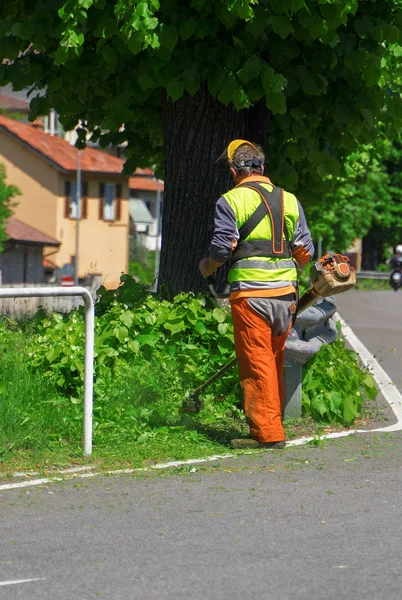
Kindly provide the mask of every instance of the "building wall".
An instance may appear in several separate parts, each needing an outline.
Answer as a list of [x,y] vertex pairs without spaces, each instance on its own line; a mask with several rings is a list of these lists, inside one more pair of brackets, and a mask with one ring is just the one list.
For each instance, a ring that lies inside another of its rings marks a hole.
[[8,184],[12,184],[18,187],[23,194],[15,198],[16,206],[13,210],[14,216],[33,227],[55,238],[57,207],[57,196],[59,188],[59,173],[40,157],[17,142],[4,133],[0,131],[0,162],[6,167],[6,180]]
[[[45,160],[0,131],[0,161],[6,168],[7,183],[16,185],[23,194],[17,197],[17,205],[13,210],[15,217],[61,242],[59,249],[49,247],[44,249],[44,256],[59,268],[67,263],[71,263],[75,254],[77,221],[65,217],[65,180],[76,180],[76,173],[67,176],[62,174]],[[113,288],[119,284],[120,274],[128,272],[129,236],[129,210],[128,201],[129,193],[127,180],[117,176],[87,175],[83,172],[82,181],[88,183],[87,207],[87,217],[79,221],[78,227],[79,241],[78,249],[79,261],[78,269],[80,278],[91,273],[101,274],[103,286]],[[116,222],[107,222],[99,218],[99,191],[100,183],[118,183],[122,184],[121,205],[121,219]]]
[[0,255],[1,285],[10,284],[27,283],[38,284],[44,282],[42,259],[42,247],[14,244],[10,245],[6,244],[3,254]]
[[[87,217],[78,221],[78,268],[79,278],[94,272],[102,275],[102,284],[108,287],[116,287],[119,283],[121,273],[128,273],[129,232],[128,183],[120,178],[114,179],[110,177],[90,177],[83,174],[83,181],[88,184],[87,203]],[[57,266],[62,266],[67,263],[71,263],[75,254],[77,226],[77,220],[65,217],[65,195],[59,197],[57,207],[57,239],[62,243],[60,251],[57,255]],[[122,191],[120,220],[111,222],[103,221],[99,215],[99,189],[100,183],[122,183]],[[61,182],[60,186],[64,191],[64,184],[67,178],[60,175]],[[54,256],[50,260],[54,261]]]
[[[133,189],[132,192],[132,197],[143,199],[154,220],[153,224],[147,227],[147,234],[140,233],[140,236],[143,240],[146,247],[150,250],[154,251],[161,248],[161,235],[158,236],[157,211],[157,191]],[[161,215],[162,213],[163,191],[161,192],[160,199],[161,203],[160,207]]]

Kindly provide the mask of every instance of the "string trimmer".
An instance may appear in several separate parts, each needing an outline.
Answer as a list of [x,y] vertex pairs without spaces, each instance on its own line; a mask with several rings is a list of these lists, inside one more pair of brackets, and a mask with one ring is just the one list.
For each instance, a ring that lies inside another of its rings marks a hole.
[[[326,254],[310,267],[310,273],[311,287],[299,299],[295,317],[315,303],[318,299],[345,292],[351,288],[356,284],[356,276],[354,268],[351,265],[348,257],[338,254]],[[206,381],[197,388],[183,401],[182,410],[195,413],[199,412],[203,407],[203,402],[200,396],[208,387],[230,369],[237,363],[237,358],[235,357],[226,364]],[[215,290],[215,278],[208,278],[208,286],[211,294],[217,299],[227,298],[230,295],[227,289],[220,294]]]

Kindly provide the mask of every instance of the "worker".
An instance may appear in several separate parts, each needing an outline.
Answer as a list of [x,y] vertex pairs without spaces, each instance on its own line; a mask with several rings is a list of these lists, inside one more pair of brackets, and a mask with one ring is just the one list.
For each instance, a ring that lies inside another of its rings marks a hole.
[[263,448],[282,449],[286,444],[283,423],[284,393],[284,353],[286,338],[292,326],[297,306],[297,289],[298,275],[311,259],[314,253],[314,247],[302,207],[294,195],[275,187],[264,173],[265,156],[261,146],[239,138],[231,142],[220,158],[227,160],[235,186],[218,200],[215,209],[214,231],[207,257],[200,260],[199,267],[204,278],[211,277],[220,266],[229,260],[228,280],[230,284],[230,300],[234,330],[235,349],[244,399],[244,410],[251,437],[231,440],[232,448]]

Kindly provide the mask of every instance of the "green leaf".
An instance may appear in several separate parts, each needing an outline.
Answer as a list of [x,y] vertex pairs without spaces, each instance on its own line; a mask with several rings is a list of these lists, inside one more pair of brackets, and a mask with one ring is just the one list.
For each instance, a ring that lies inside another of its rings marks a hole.
[[311,403],[311,408],[322,416],[324,416],[328,411],[328,407],[322,395],[319,395],[314,398]]
[[157,85],[153,78],[147,73],[142,73],[144,74],[139,75],[138,80],[140,86],[143,91],[146,91],[153,88],[157,87]]
[[275,33],[279,35],[282,39],[286,39],[293,31],[293,27],[291,21],[284,16],[280,16],[274,15],[271,19],[272,28]]
[[217,97],[219,101],[225,105],[227,105],[232,101],[234,94],[238,87],[238,82],[232,77],[227,77],[222,86],[219,92]]
[[208,90],[212,96],[216,96],[222,87],[225,81],[226,77],[226,73],[224,69],[220,66],[216,65],[209,71],[208,76]]
[[360,111],[365,120],[371,128],[374,124],[374,121],[372,113],[367,109],[365,108],[361,108]]
[[402,56],[402,46],[398,45],[393,48],[393,52],[394,56],[399,58],[400,57]]
[[205,325],[202,321],[197,321],[195,325],[195,327],[196,331],[202,335],[206,334],[207,333],[207,329]]
[[354,29],[359,36],[363,38],[367,37],[372,31],[374,26],[374,23],[371,17],[366,15],[361,18],[355,20],[353,25]]
[[215,308],[213,311],[213,317],[218,323],[222,323],[226,320],[227,314],[223,309],[219,308]]
[[140,347],[140,343],[136,340],[131,340],[128,344],[128,348],[135,354],[137,354],[139,351]]
[[246,84],[253,79],[257,78],[261,71],[262,63],[259,57],[255,56],[248,59],[241,69],[236,73],[242,83]]
[[286,98],[284,92],[274,94],[266,95],[266,103],[267,107],[271,110],[273,114],[284,114],[286,111]]
[[262,87],[262,85],[259,79],[255,79],[253,80],[247,84],[246,89],[246,93],[248,97],[253,103],[258,101],[259,100],[264,96],[264,91]]
[[331,391],[330,394],[330,407],[332,412],[336,414],[340,414],[340,410],[342,406],[343,402],[343,398],[341,392]]
[[178,34],[178,30],[172,24],[167,26],[163,26],[159,35],[161,46],[168,48],[169,50],[173,50],[177,44],[179,35]]
[[180,81],[173,81],[168,83],[167,88],[167,93],[172,100],[176,101],[181,98],[184,92],[184,86],[182,82]]
[[189,39],[194,33],[197,27],[197,23],[195,19],[191,17],[192,18],[182,20],[179,26],[179,32],[182,39],[185,40]]
[[164,324],[164,328],[172,333],[172,335],[176,334],[187,329],[187,327],[184,321],[179,319],[176,320],[172,322],[167,322]]
[[196,94],[200,88],[200,77],[198,73],[195,68],[190,68],[183,72],[181,78],[184,88],[188,93],[192,96]]
[[141,346],[147,345],[151,347],[155,347],[159,341],[160,337],[158,334],[139,334],[136,338],[137,343]]
[[134,320],[134,316],[133,312],[129,311],[123,311],[120,316],[120,320],[123,324],[124,325],[129,328],[132,324]]
[[297,66],[297,74],[300,85],[302,89],[307,95],[311,95],[316,96],[326,93],[328,82],[326,78],[322,75],[304,66]]
[[218,326],[218,331],[220,334],[221,335],[226,335],[228,331],[229,327],[230,326],[226,323],[220,323]]
[[351,424],[355,420],[357,413],[357,403],[355,399],[349,396],[344,399],[343,416],[344,419],[347,424]]
[[303,386],[304,386],[306,390],[313,390],[322,385],[322,380],[317,378],[318,379],[312,379],[307,382],[308,383],[303,382]]
[[46,359],[51,363],[58,358],[63,351],[61,345],[56,345],[58,346],[54,346],[47,352],[46,357]]
[[120,343],[124,342],[128,335],[128,330],[126,327],[122,326],[118,326],[114,328],[114,334]]
[[364,390],[367,396],[370,400],[375,400],[377,396],[378,392],[377,386],[375,381],[372,375],[368,375],[364,378],[363,382]]
[[233,99],[232,99],[234,107],[238,110],[245,109],[243,108],[248,108],[251,104],[249,99],[246,93],[243,89],[239,88],[234,92],[233,97]]
[[149,10],[147,2],[139,2],[136,8],[136,13],[139,17],[144,18],[148,17],[149,13]]

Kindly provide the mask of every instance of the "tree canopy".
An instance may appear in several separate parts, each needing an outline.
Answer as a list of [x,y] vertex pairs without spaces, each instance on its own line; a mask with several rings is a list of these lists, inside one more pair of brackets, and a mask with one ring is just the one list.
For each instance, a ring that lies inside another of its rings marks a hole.
[[[207,0],[43,0],[16,0],[0,6],[0,56],[8,61],[0,66],[0,84],[11,82],[16,90],[32,86],[31,119],[54,107],[65,130],[81,123],[81,145],[88,130],[103,145],[126,142],[127,174],[137,166],[162,165],[165,182],[161,268],[164,279],[173,292],[199,288],[202,281],[193,274],[201,254],[208,243],[214,202],[227,185],[226,175],[212,162],[233,137],[248,137],[262,144],[267,153],[267,171],[274,183],[295,192],[304,203],[314,233],[320,230],[320,212],[329,204],[321,199],[335,188],[335,178],[345,176],[344,161],[364,144],[372,144],[382,137],[395,139],[402,124],[401,78],[402,34],[402,12],[399,0]],[[182,236],[184,227],[192,232],[194,262],[188,260],[188,240]],[[195,168],[204,171],[204,178],[192,178]],[[341,209],[333,196],[331,207],[339,213]],[[199,227],[201,218],[210,224]]]

